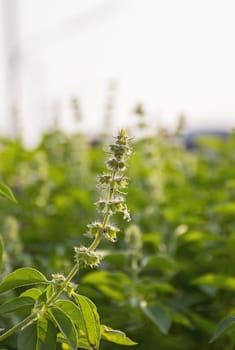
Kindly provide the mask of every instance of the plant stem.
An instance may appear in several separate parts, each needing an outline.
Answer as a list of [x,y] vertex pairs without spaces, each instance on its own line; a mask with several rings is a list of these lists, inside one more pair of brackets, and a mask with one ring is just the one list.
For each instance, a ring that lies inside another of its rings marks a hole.
[[38,318],[38,314],[39,313],[35,312],[30,315],[17,324],[1,335],[0,336],[0,341],[2,341],[9,337],[10,336],[17,331],[27,326]]
[[[115,190],[115,185],[116,185],[115,181],[116,171],[114,171],[113,170],[112,177],[109,188],[108,198],[108,202],[109,202],[113,199]],[[98,246],[102,238],[103,233],[102,232],[98,234],[97,235],[92,243],[89,248],[89,251],[94,251]],[[107,209],[106,213],[105,213],[102,225],[102,229],[104,230],[109,223],[109,220],[111,216],[109,209]]]

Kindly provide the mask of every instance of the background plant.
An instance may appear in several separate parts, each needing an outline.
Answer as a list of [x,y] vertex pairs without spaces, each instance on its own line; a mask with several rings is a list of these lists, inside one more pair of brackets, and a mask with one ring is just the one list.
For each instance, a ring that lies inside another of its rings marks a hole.
[[[233,132],[228,140],[208,138],[201,141],[201,146],[193,152],[186,150],[179,135],[169,134],[162,130],[152,132],[151,137],[142,132],[140,139],[134,139],[134,152],[128,172],[131,183],[127,200],[134,223],[139,227],[130,227],[130,231],[124,234],[125,228],[119,215],[115,219],[122,238],[114,246],[104,240],[101,247],[104,257],[98,271],[81,270],[78,289],[97,304],[101,318],[105,324],[125,331],[138,342],[136,349],[152,349],[154,344],[158,344],[159,349],[222,349],[229,350],[234,348],[234,332],[231,328],[215,342],[208,344],[219,320],[234,314],[234,185],[234,152],[235,138]],[[102,165],[104,158],[103,143],[87,144],[84,156],[86,175],[80,184],[79,168],[75,168],[76,153],[71,151],[79,148],[79,143],[83,142],[79,135],[68,136],[57,129],[44,135],[39,146],[31,150],[25,149],[22,143],[2,139],[0,148],[2,181],[8,183],[17,197],[18,205],[0,202],[0,223],[6,249],[9,253],[8,270],[27,265],[30,258],[32,267],[38,267],[47,276],[56,271],[70,272],[71,264],[71,250],[78,240],[86,244],[89,239],[81,235],[86,231],[87,217],[94,217],[94,210],[90,198],[98,199],[93,186],[95,173],[102,173]],[[9,236],[17,231],[18,243],[23,254],[21,263],[12,257]],[[1,317],[2,326],[12,324],[15,313]],[[138,250],[133,249],[131,235],[139,237]],[[150,309],[149,313],[143,311],[143,305]],[[109,349],[109,345],[103,342],[103,349]]]

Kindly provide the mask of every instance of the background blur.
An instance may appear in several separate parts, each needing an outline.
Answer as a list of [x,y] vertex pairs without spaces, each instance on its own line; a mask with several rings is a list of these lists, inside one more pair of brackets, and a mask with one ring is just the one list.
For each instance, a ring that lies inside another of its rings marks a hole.
[[[113,222],[120,230],[116,245],[103,239],[99,248],[104,256],[98,269],[85,269],[74,279],[80,293],[87,296],[96,303],[103,324],[122,330],[137,343],[137,350],[164,350],[235,350],[235,152],[235,130],[231,132],[235,122],[235,51],[234,44],[235,22],[235,2],[231,0],[54,0],[0,0],[0,182],[8,185],[16,196],[18,204],[0,199],[0,279],[17,268],[29,266],[37,268],[48,277],[57,272],[68,274],[74,264],[73,247],[83,245],[90,246],[90,238],[85,235],[91,223],[103,217],[92,204],[106,198],[105,189],[97,184],[97,175],[106,173],[108,144],[119,127],[128,127],[134,151],[126,173],[129,184],[127,202],[133,220],[129,223],[123,222],[122,213],[117,213]],[[27,315],[28,308],[10,313],[3,303],[9,301],[9,294],[0,294],[0,329],[10,328]],[[228,328],[218,340],[208,344],[219,322],[228,316],[224,324]],[[16,334],[1,343],[1,349],[17,350]],[[102,350],[110,350],[110,344],[102,339]],[[113,345],[112,350],[125,350],[124,346]],[[57,350],[69,349],[62,344],[57,346]],[[21,288],[15,291],[16,297],[22,293]],[[44,299],[41,294],[37,303]]]
[[71,111],[71,97],[78,97],[83,120],[83,128],[89,132],[103,130],[105,123],[105,114],[111,98],[113,107],[112,115],[114,128],[123,124],[132,123],[131,113],[135,104],[140,101],[146,106],[149,118],[156,125],[174,127],[179,114],[183,113],[187,116],[187,128],[229,128],[234,126],[235,116],[235,49],[233,43],[235,28],[234,16],[235,4],[233,0],[92,0],[81,1],[75,0],[0,0],[0,126],[1,130],[12,134],[16,133],[17,124],[14,119],[17,114],[27,143],[31,144],[38,140],[40,132],[53,124],[55,117],[64,130],[73,130],[74,126]]

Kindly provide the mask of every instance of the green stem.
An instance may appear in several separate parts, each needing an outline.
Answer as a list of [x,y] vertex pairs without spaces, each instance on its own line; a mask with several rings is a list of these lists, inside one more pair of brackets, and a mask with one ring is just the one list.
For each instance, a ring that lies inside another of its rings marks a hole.
[[[108,196],[108,202],[109,202],[113,199],[115,191],[116,184],[115,181],[116,172],[115,170],[112,174],[112,178],[110,184]],[[89,248],[89,251],[94,251],[98,246],[99,245],[103,235],[103,232],[101,232],[98,234],[97,235],[92,243]],[[110,221],[111,214],[109,211],[109,209],[107,209],[106,213],[105,213],[102,225],[102,229],[104,230],[107,226],[109,223],[109,219]]]
[[11,328],[0,336],[0,341],[2,341],[9,337],[10,336],[17,331],[23,328],[24,327],[28,326],[31,322],[36,320],[38,318],[38,314],[39,313],[35,312],[33,313],[24,319],[16,325]]

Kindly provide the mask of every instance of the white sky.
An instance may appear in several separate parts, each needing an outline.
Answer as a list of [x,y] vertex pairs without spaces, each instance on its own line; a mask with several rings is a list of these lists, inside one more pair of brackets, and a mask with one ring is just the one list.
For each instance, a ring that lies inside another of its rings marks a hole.
[[[101,125],[108,82],[114,78],[118,84],[116,103],[116,125],[124,124],[136,102],[143,101],[152,118],[159,123],[168,126],[173,126],[179,113],[184,112],[188,118],[188,126],[226,126],[233,127],[235,123],[235,49],[234,41],[235,29],[235,0],[229,0],[79,0],[20,0],[21,31],[24,53],[24,63],[23,70],[26,74],[24,85],[26,100],[31,96],[32,100],[39,95],[50,104],[53,99],[60,98],[65,106],[71,93],[80,96],[87,128]],[[64,106],[63,125],[71,129],[71,117]],[[24,122],[27,130],[31,129],[32,118],[28,112]],[[39,89],[31,92],[36,83]]]

